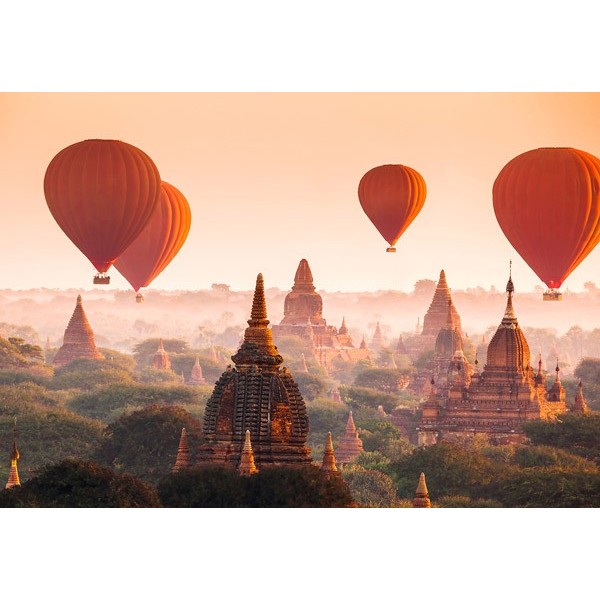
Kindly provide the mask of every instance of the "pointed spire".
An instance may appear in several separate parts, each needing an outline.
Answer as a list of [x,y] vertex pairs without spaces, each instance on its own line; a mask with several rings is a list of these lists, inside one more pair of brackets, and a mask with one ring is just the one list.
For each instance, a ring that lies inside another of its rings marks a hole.
[[420,475],[418,484],[413,502],[413,508],[431,508],[431,501],[430,501],[424,473],[422,472]]
[[163,341],[160,337],[157,350],[154,355],[152,363],[152,367],[159,369],[171,370],[172,368],[170,358],[164,348]]
[[454,319],[452,308],[452,300],[448,298],[448,307],[446,323],[446,328],[451,329],[455,328],[455,324]]
[[417,318],[417,323],[415,329],[415,333],[419,334],[421,332],[420,317]]
[[560,383],[560,379],[559,374],[560,370],[558,362],[558,358],[557,358],[555,371],[556,371],[555,383],[561,384]]
[[366,340],[365,342],[365,337],[363,334],[362,340],[360,344],[360,349],[367,349]]
[[176,460],[171,472],[175,473],[189,468],[190,464],[189,453],[189,448],[188,446],[186,429],[187,428],[183,427],[181,433]]
[[582,388],[582,383],[580,379],[577,392],[573,405],[572,412],[584,414],[589,412],[589,408],[585,399],[583,395]]
[[194,364],[191,370],[190,383],[195,384],[202,384],[206,383],[198,355],[196,355],[196,359]]
[[353,418],[352,411],[350,411],[349,414],[345,430],[346,433],[354,435],[356,433],[356,429],[355,424]]
[[258,473],[259,471],[255,464],[254,455],[251,444],[250,431],[246,429],[245,440],[241,455],[240,463],[238,467],[239,474],[247,476]]
[[15,416],[13,430],[13,446],[10,458],[11,462],[10,467],[8,480],[4,489],[8,489],[20,486],[20,481],[18,471],[18,461],[20,457],[20,454],[17,447],[16,436],[16,424],[17,420]]
[[[210,357],[213,362],[219,362],[219,361],[214,344],[211,343],[210,350]],[[243,344],[243,338],[242,336],[240,343],[240,346],[242,342]]]
[[321,470],[328,472],[336,472],[338,471],[335,458],[332,440],[331,432],[328,432],[327,437],[322,463]]
[[334,385],[331,392],[331,399],[337,403],[341,403],[342,402],[341,397],[338,386]]
[[50,350],[51,348],[50,339],[48,335],[47,338],[45,348],[46,350]]
[[347,335],[348,333],[348,329],[345,322],[345,317],[343,317],[342,323],[339,329],[338,333],[341,335]]
[[294,283],[292,289],[294,291],[314,291],[315,287],[313,281],[313,276],[307,260],[303,258],[300,262],[294,277]]
[[504,317],[502,320],[502,325],[515,325],[517,321],[512,302],[512,296],[514,292],[514,285],[512,281],[512,277],[511,273],[512,267],[512,261],[510,261],[510,270],[509,279],[507,283],[506,290],[508,297]]

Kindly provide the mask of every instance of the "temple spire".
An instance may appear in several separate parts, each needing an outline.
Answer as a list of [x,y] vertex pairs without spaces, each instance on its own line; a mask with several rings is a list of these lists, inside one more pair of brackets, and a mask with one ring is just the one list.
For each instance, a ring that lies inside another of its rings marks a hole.
[[292,288],[293,291],[297,291],[301,290],[306,291],[314,291],[315,287],[313,281],[313,276],[308,261],[303,258],[300,262],[294,277],[294,284]]
[[413,502],[413,508],[431,508],[431,502],[429,496],[423,471],[420,475],[418,484]]
[[582,388],[582,383],[580,379],[577,392],[572,410],[572,412],[576,413],[580,413],[584,414],[589,412],[589,407],[588,409],[587,403],[583,395]]
[[342,323],[339,329],[338,333],[342,335],[346,335],[348,334],[348,330],[345,321],[345,317],[343,317]]
[[360,344],[360,349],[366,349],[367,347],[364,335],[363,334],[362,340]]
[[202,384],[206,383],[203,373],[199,358],[197,354],[195,362],[191,370],[190,383],[195,384]]
[[506,291],[508,295],[507,304],[502,324],[506,325],[509,324],[513,324],[517,321],[512,302],[512,296],[514,292],[514,285],[512,281],[512,277],[511,273],[512,269],[512,261],[510,261],[510,265],[509,270],[510,270],[509,277],[506,288]]
[[181,433],[176,460],[171,472],[175,473],[185,469],[189,468],[190,464],[189,455],[189,448],[188,446],[186,429],[187,428],[183,427]]
[[333,447],[331,431],[327,433],[327,439],[322,462],[321,470],[328,472],[338,472]]
[[363,452],[363,445],[353,419],[352,411],[350,411],[344,434],[337,448],[337,461],[341,464],[352,463],[360,453]]
[[166,351],[165,351],[162,338],[160,338],[157,350],[154,355],[152,363],[152,367],[159,369],[171,370],[172,368],[170,358]]
[[6,484],[5,489],[9,489],[15,487],[21,486],[18,471],[18,461],[20,457],[20,454],[17,447],[16,436],[16,422],[17,420],[15,416],[13,430],[13,446],[10,459],[11,461],[9,475],[8,480]]
[[308,368],[306,362],[304,353],[301,353],[301,372],[308,373]]
[[560,370],[558,362],[558,357],[557,359],[555,371],[556,371],[555,383],[561,384],[560,383],[560,379],[559,374]]
[[255,464],[254,455],[251,444],[250,431],[246,429],[245,440],[241,455],[240,463],[238,468],[239,474],[247,476],[258,473],[259,471]]

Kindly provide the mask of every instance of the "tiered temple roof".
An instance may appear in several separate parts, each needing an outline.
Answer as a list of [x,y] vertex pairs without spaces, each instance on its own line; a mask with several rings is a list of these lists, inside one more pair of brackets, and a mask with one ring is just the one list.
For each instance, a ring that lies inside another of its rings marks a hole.
[[54,366],[62,366],[78,359],[104,359],[104,357],[98,350],[95,343],[94,334],[83,308],[81,295],[78,295],[75,308],[65,331],[62,345],[55,356],[53,362]]
[[283,359],[274,345],[266,308],[263,277],[260,273],[257,278],[251,314],[241,347],[232,358],[235,368],[228,367],[216,384],[205,411],[204,422],[205,441],[200,450],[200,462],[219,462],[239,465],[244,444],[246,430],[250,432],[256,465],[259,469],[266,464],[306,464],[311,462],[309,449],[306,444],[308,433],[308,419],[305,403],[291,374],[286,367],[282,367]]
[[[445,271],[441,270],[440,275],[432,301],[424,318],[421,335],[426,336],[432,336],[435,338],[440,330],[445,325],[447,318],[448,304],[451,300],[450,288],[448,286]],[[460,317],[454,306],[452,305],[453,318],[456,326],[461,336],[463,335]]]
[[172,472],[175,473],[185,469],[189,468],[190,464],[189,449],[187,438],[186,427],[182,428],[180,440],[177,454],[176,461],[172,469]]
[[171,370],[172,368],[170,359],[167,353],[164,348],[162,338],[161,338],[156,352],[155,352],[152,363],[152,367],[159,369]]
[[337,446],[336,455],[338,463],[343,464],[352,463],[363,450],[363,445],[355,426],[352,414],[352,411],[350,411],[344,435]]

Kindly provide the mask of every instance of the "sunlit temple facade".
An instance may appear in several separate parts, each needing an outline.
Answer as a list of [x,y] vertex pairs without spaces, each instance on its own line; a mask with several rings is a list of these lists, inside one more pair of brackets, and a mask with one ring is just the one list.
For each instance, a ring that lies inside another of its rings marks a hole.
[[520,443],[526,440],[521,426],[526,421],[533,419],[551,420],[568,410],[564,389],[560,381],[558,365],[552,384],[548,387],[540,362],[535,370],[531,363],[529,346],[519,325],[513,306],[514,285],[510,277],[506,289],[508,296],[505,314],[487,349],[487,361],[481,373],[477,368],[471,373],[466,371],[464,363],[449,373],[450,378],[442,389],[437,389],[434,375],[429,397],[422,407],[422,417],[419,425],[418,438],[419,445],[429,445],[444,440],[486,434],[493,443]]

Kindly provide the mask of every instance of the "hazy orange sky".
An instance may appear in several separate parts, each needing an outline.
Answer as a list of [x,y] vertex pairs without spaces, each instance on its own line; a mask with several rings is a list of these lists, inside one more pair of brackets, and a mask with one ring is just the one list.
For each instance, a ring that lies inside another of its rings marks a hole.
[[[418,278],[436,279],[444,267],[452,288],[504,286],[510,258],[517,290],[530,290],[541,282],[507,242],[494,216],[491,191],[495,177],[510,159],[525,151],[542,146],[572,146],[600,156],[600,93],[144,93],[0,93],[0,198],[3,221],[0,249],[3,257],[0,288],[90,288],[94,269],[53,220],[43,196],[43,176],[51,158],[66,146],[87,138],[117,138],[140,147],[154,159],[163,179],[183,191],[192,208],[192,227],[185,247],[153,284],[156,289],[202,289],[220,281],[238,289],[251,289],[260,270],[268,287],[289,288],[299,259],[308,258],[319,289],[350,291],[393,289],[410,291]],[[386,244],[361,209],[356,192],[361,176],[375,165],[401,163],[421,172],[428,189],[424,208],[398,242],[396,255],[385,253]],[[562,289],[581,290],[585,281],[599,281],[600,253],[597,247],[567,280]],[[112,268],[112,286],[127,289],[129,284]]]

